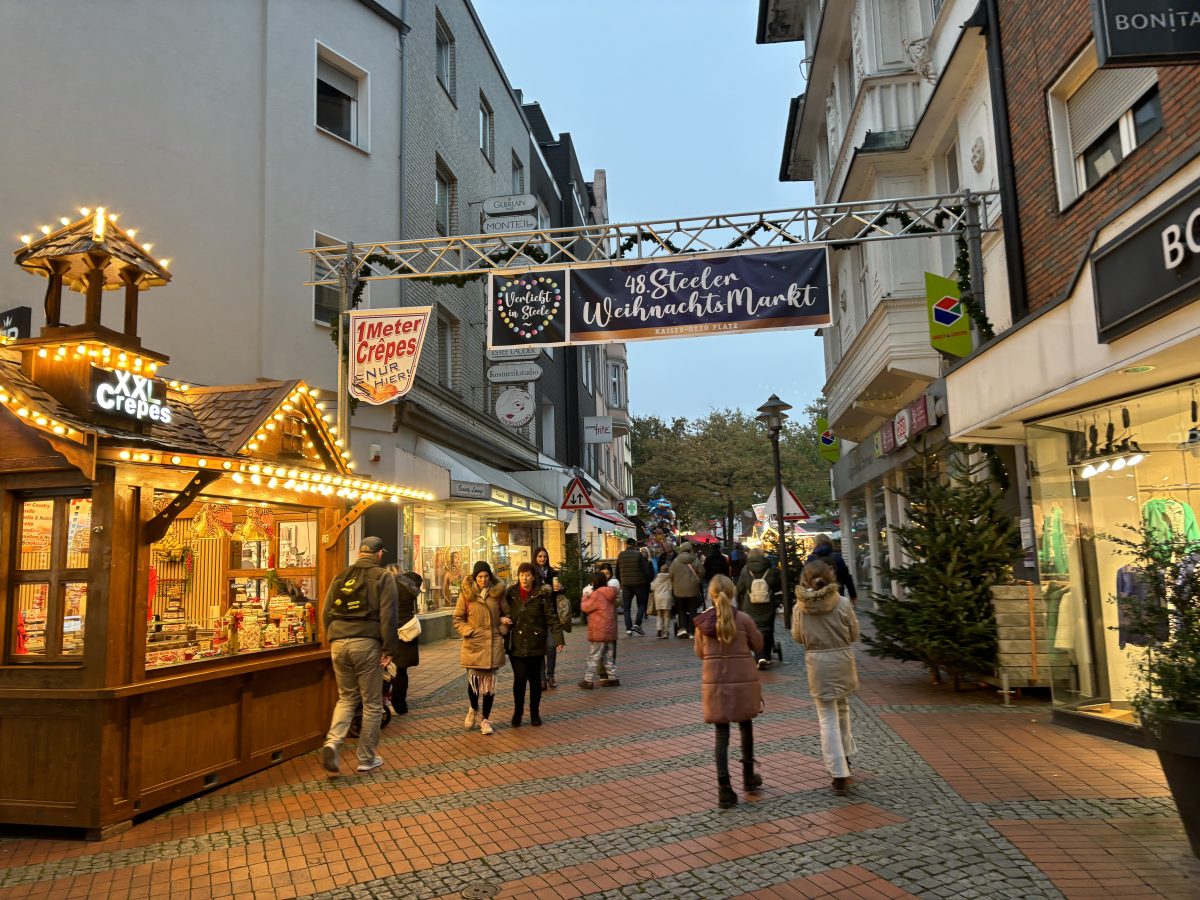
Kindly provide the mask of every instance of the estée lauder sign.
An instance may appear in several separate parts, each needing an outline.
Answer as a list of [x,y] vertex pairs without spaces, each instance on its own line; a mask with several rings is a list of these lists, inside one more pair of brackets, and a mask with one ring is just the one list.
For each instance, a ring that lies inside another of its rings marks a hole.
[[1092,0],[1098,64],[1102,67],[1184,64],[1200,62],[1200,0]]

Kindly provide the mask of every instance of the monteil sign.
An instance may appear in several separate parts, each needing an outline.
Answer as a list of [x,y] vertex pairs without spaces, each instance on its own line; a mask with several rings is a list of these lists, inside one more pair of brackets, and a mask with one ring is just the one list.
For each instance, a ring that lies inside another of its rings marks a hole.
[[166,425],[172,422],[172,411],[166,404],[162,383],[152,378],[121,370],[110,370],[92,367],[91,391],[94,404],[99,410],[141,421],[151,421]]
[[1200,61],[1200,0],[1094,0],[1092,5],[1099,66],[1131,66],[1185,64]]

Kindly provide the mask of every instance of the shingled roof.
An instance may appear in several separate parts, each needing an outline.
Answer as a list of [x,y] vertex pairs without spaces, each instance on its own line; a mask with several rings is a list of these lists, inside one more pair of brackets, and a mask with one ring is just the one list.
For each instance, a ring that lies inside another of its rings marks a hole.
[[290,396],[300,382],[293,380],[285,382],[264,382],[255,384],[213,387],[194,387],[189,389],[185,397],[208,439],[222,448],[222,452],[231,455],[237,454],[262,424],[263,420]]

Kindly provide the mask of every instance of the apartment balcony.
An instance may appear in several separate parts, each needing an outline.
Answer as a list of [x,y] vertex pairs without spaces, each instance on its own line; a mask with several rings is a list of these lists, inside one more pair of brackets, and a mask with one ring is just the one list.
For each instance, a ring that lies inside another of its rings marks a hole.
[[631,419],[627,408],[608,407],[607,415],[611,416],[612,420],[614,436],[618,437],[629,434],[631,426]]
[[926,301],[924,297],[891,297],[880,300],[831,373],[824,390],[828,399],[830,427],[840,436],[856,442],[865,441],[902,407],[916,399],[941,373],[941,358],[930,346]]

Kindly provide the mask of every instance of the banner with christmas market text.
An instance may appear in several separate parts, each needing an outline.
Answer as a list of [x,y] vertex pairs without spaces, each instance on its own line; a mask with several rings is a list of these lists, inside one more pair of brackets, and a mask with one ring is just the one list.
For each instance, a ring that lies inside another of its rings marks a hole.
[[404,396],[415,381],[417,366],[432,307],[425,306],[383,309],[355,310],[349,311],[349,367],[348,390],[352,397],[372,405],[380,405]]

